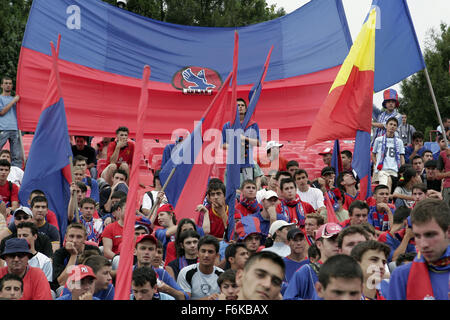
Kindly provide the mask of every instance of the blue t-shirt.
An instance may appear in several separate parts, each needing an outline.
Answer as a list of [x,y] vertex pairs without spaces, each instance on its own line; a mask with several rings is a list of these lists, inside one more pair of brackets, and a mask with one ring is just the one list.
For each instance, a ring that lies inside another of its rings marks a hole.
[[318,280],[318,277],[316,273],[309,264],[305,264],[305,265],[295,272],[290,281],[285,291],[283,298],[285,300],[315,300],[319,299],[315,288],[315,284]]
[[100,201],[99,196],[99,189],[97,180],[95,179],[90,178],[90,185],[89,185],[87,176],[82,181],[85,185],[90,187],[91,189],[90,198],[91,198],[97,202],[99,202]]
[[[97,299],[94,300],[114,300],[115,289],[113,285],[111,284],[109,284],[107,289],[102,290],[97,292],[92,296]],[[66,295],[70,295],[70,299],[67,300],[71,300],[71,294],[68,288],[66,287],[64,287],[61,298]],[[58,299],[61,300],[66,300],[64,299]]]
[[292,277],[298,269],[299,269],[306,264],[310,263],[309,259],[306,259],[299,262],[292,260],[287,257],[284,257],[283,260],[285,264],[285,276],[282,287],[281,292],[282,296],[284,293]]
[[[62,296],[55,299],[56,300],[72,300],[72,295],[73,294],[70,293],[66,294]],[[92,301],[93,300],[100,300],[100,299],[94,296],[93,297]]]
[[[16,105],[15,103],[14,105],[5,115],[0,117],[0,130],[18,130],[17,122]],[[15,98],[11,96],[6,96],[0,95],[0,110],[2,110]]]

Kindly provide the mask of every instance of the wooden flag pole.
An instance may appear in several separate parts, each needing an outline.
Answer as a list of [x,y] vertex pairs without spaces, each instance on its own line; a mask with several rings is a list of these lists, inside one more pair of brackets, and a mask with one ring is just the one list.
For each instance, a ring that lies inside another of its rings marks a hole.
[[[161,190],[163,192],[164,192],[168,185],[168,184],[171,180],[175,172],[176,168],[175,166],[170,173],[166,181]],[[159,198],[157,198],[153,205],[149,216],[152,217],[156,209],[159,205],[160,203]]]
[[[74,195],[73,200],[75,204],[74,213],[76,220],[77,223],[81,222],[80,221],[78,211],[78,201],[76,193],[75,196]],[[74,183],[75,182],[73,168],[73,160],[72,156],[69,156],[70,166],[71,171],[72,183]]]

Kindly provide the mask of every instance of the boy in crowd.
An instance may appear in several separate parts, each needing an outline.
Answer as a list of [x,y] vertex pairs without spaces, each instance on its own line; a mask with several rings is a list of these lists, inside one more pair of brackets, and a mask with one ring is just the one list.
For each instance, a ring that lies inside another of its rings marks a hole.
[[237,300],[239,291],[239,288],[236,283],[236,271],[231,269],[228,269],[219,276],[217,281],[220,289],[219,300]]
[[315,300],[361,300],[363,285],[363,273],[359,264],[351,257],[347,255],[338,254],[327,260],[323,265],[320,270],[316,287],[318,298]]

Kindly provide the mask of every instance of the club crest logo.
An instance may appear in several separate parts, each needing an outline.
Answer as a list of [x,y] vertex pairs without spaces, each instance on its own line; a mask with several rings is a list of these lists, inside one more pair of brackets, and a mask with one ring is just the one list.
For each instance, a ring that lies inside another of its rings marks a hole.
[[189,66],[180,70],[174,75],[172,80],[172,84],[177,90],[181,90],[186,94],[205,94],[209,95],[212,94],[213,90],[218,90],[222,84],[222,80],[219,74],[215,71],[211,69],[207,68],[193,66]]

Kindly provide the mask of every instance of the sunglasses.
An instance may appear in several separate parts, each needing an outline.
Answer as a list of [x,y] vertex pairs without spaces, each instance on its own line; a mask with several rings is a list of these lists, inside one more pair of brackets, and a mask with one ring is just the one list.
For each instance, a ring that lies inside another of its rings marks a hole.
[[31,217],[28,215],[17,215],[13,218],[18,221],[25,220],[27,220]]
[[6,258],[10,258],[14,259],[16,257],[20,258],[20,259],[26,256],[28,256],[28,254],[26,253],[12,253],[10,254],[6,254],[5,256]]

